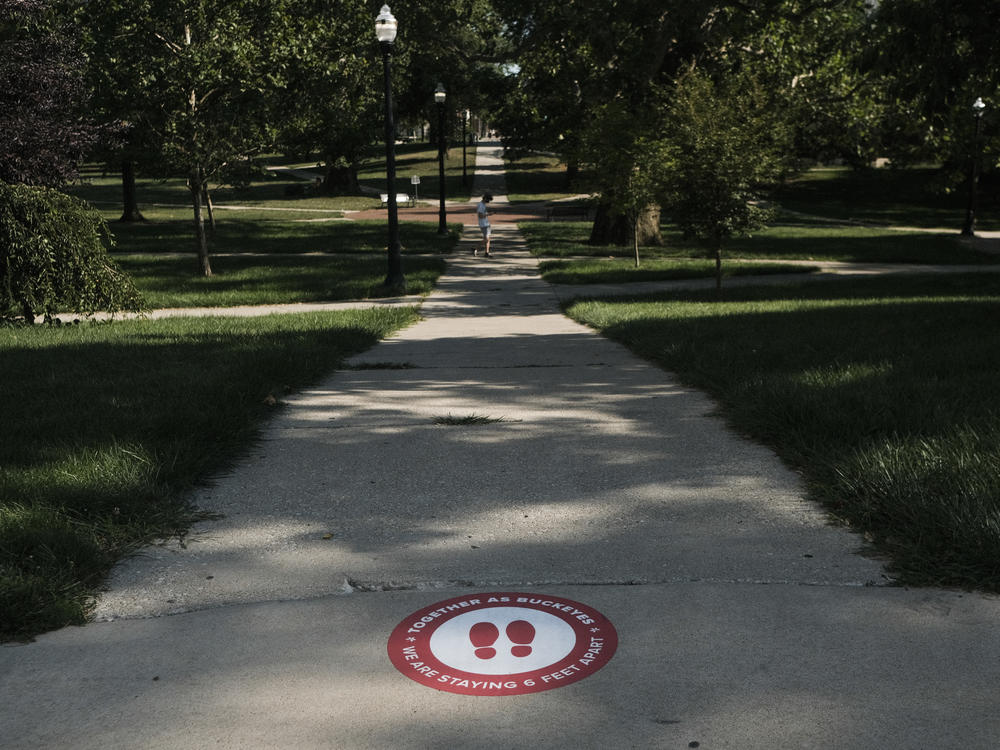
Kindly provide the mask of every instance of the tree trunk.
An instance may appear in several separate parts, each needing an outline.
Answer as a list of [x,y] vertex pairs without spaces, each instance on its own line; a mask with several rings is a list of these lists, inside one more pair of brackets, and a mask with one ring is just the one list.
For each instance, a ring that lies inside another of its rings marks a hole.
[[722,243],[721,238],[715,238],[715,258],[716,280],[716,288],[717,292],[721,293],[722,285]]
[[209,256],[208,243],[202,213],[202,193],[203,185],[198,182],[199,171],[195,170],[192,174],[189,182],[189,186],[194,214],[194,224],[196,239],[196,244],[201,274],[206,277],[212,276],[212,271]]
[[137,194],[135,176],[135,166],[132,160],[126,159],[122,163],[123,213],[119,221],[124,223],[135,222],[144,222],[145,220],[139,209],[137,201]]
[[633,217],[633,237],[634,247],[635,267],[640,268],[639,243],[639,227],[638,216]]
[[335,166],[335,160],[327,156],[326,171],[322,187],[324,193],[332,195],[353,195],[361,192],[357,165],[353,164],[345,166]]
[[216,227],[214,216],[214,209],[209,191],[207,185],[206,181],[202,186],[202,200],[208,215],[210,233],[214,236]]
[[652,245],[661,246],[663,242],[660,226],[660,207],[656,205],[649,206],[639,215],[635,230],[633,231],[632,223],[627,216],[620,214],[613,215],[606,204],[599,204],[588,244],[597,245],[606,245],[629,246],[635,241],[644,246]]
[[567,163],[566,176],[566,187],[569,188],[574,185],[579,175],[579,162],[574,158]]

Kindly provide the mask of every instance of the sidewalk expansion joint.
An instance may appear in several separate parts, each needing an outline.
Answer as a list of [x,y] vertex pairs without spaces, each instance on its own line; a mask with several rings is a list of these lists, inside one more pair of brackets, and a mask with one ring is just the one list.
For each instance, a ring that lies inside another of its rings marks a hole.
[[417,365],[411,364],[391,366],[380,363],[374,363],[370,367],[364,363],[339,367],[337,371],[359,371],[405,369],[434,370],[505,370],[528,369],[563,369],[587,367],[597,368],[615,366],[604,362],[581,364],[564,364],[558,363],[536,364],[474,365],[470,364],[452,365]]
[[777,579],[757,579],[679,577],[653,580],[628,578],[624,579],[590,580],[507,580],[499,579],[475,581],[470,580],[418,581],[411,582],[395,581],[363,581],[346,578],[343,593],[377,593],[403,591],[434,591],[451,589],[490,588],[585,587],[629,587],[695,584],[772,586],[791,586],[813,588],[893,588],[898,584],[889,579],[878,581],[820,581]]

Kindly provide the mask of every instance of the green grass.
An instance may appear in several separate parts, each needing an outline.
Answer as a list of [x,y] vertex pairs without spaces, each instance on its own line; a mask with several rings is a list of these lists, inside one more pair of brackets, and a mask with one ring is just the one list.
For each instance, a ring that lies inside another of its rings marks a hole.
[[[385,253],[387,240],[387,230],[385,221],[329,222],[296,221],[287,219],[285,214],[254,215],[241,212],[219,220],[216,231],[210,240],[210,252],[214,254],[225,253]],[[133,253],[196,252],[196,247],[190,213],[182,208],[153,212],[150,223],[110,224],[116,243],[115,252]],[[418,222],[404,222],[399,226],[404,254],[449,253],[461,227],[453,226],[450,237],[440,238],[436,232],[436,226]]]
[[568,181],[566,166],[555,157],[542,154],[530,154],[517,159],[505,159],[505,174],[509,198],[512,203],[534,202],[551,200],[578,193]]
[[[749,237],[732,239],[724,248],[724,263],[730,259],[779,260],[789,259],[887,263],[982,264],[1000,262],[1000,257],[975,252],[961,243],[957,236],[905,232],[858,226],[832,226],[800,221],[772,225]],[[591,227],[589,222],[528,222],[518,225],[533,254],[540,257],[565,258],[594,257],[631,257],[634,251],[629,247],[587,244]],[[645,260],[705,257],[709,249],[698,242],[686,239],[672,225],[663,225],[664,247],[651,246],[640,248],[640,259]]]
[[[347,255],[274,256],[249,255],[217,257],[212,259],[213,277],[204,277],[196,274],[195,258],[157,255],[133,255],[116,257],[117,264],[132,277],[149,309],[181,307],[215,307],[370,299],[388,294],[383,285],[387,270],[385,255]],[[408,294],[428,294],[446,266],[443,258],[419,256],[403,259]]]
[[[421,200],[437,200],[440,193],[438,154],[437,148],[427,143],[397,144],[395,151],[397,192],[418,195]],[[466,146],[467,177],[468,185],[462,185],[462,146],[458,141],[445,153],[445,192],[447,200],[465,201],[470,198],[476,163],[476,146]],[[359,174],[360,182],[384,192],[386,183],[385,157],[380,152],[380,157],[369,161]],[[414,176],[419,176],[421,181],[415,192],[410,180]]]
[[0,444],[0,639],[22,638],[86,619],[88,600],[114,562],[144,542],[182,532],[198,514],[185,501],[185,492],[230,465],[245,450],[285,394],[316,381],[350,356],[417,318],[413,308],[245,318],[196,318],[54,327],[0,327],[0,401],[5,439]]
[[[385,296],[387,226],[384,221],[329,221],[329,215],[257,209],[218,213],[219,221],[210,241],[213,277],[200,277],[189,208],[180,206],[146,209],[147,222],[121,223],[113,220],[120,208],[103,212],[115,237],[114,259],[132,276],[148,307],[220,306],[349,300]],[[408,293],[428,294],[445,267],[444,256],[452,251],[463,228],[453,224],[447,237],[438,236],[435,225],[424,222],[403,222],[400,229]]]
[[[714,277],[716,272],[714,260],[660,259],[645,261],[637,268],[633,259],[612,259],[575,260],[569,261],[559,260],[545,261],[540,264],[541,277],[550,283],[571,284],[629,283],[648,281],[693,279]],[[730,262],[722,264],[725,277],[814,272],[819,269],[813,266],[773,263],[751,263]]]
[[[288,190],[299,190],[308,183],[303,180],[282,174],[268,173],[245,187],[210,186],[213,203],[220,206],[217,218],[223,219],[231,212],[223,206],[255,207],[265,209],[284,209],[311,210],[318,214],[378,207],[380,202],[377,196],[318,196],[310,197],[288,196]],[[137,183],[137,196],[143,215],[150,220],[157,209],[174,207],[186,210],[189,218],[192,212],[190,193],[183,178],[138,178]],[[83,180],[67,188],[66,192],[81,197],[107,213],[109,219],[117,219],[122,213],[122,188],[120,176],[103,172],[91,166],[83,170]]]
[[[831,218],[904,226],[946,228],[959,232],[964,221],[968,195],[967,185],[954,185],[941,170],[929,167],[898,169],[876,169],[856,170],[845,167],[813,168],[790,182],[775,197],[782,207],[803,213]],[[1000,195],[990,186],[982,184],[980,205],[977,216],[980,229],[1000,229]]]
[[[92,174],[89,183],[73,187],[74,193],[96,203],[115,237],[114,258],[133,276],[149,308],[189,306],[220,306],[361,299],[385,295],[387,226],[384,220],[342,221],[348,206],[370,208],[379,205],[378,198],[358,197],[285,198],[282,186],[296,183],[268,177],[243,189],[217,189],[216,200],[231,200],[231,209],[218,208],[216,230],[209,236],[213,277],[200,277],[187,190],[181,180],[140,180],[139,196],[159,202],[142,207],[146,222],[124,223],[117,221],[121,210],[118,198],[121,189],[115,176],[102,177]],[[400,231],[408,293],[427,294],[444,268],[443,256],[454,249],[463,227],[453,224],[447,237],[438,236],[435,225],[425,222],[402,222]]]
[[872,539],[891,560],[891,570],[906,584],[951,585],[1000,592],[1000,393],[995,384],[1000,366],[1000,276],[991,273],[855,280],[842,284],[802,284],[783,288],[727,289],[718,303],[714,292],[665,295],[637,300],[591,301],[571,304],[569,314],[678,374],[684,382],[713,394],[733,427],[771,446],[805,477],[811,496]]

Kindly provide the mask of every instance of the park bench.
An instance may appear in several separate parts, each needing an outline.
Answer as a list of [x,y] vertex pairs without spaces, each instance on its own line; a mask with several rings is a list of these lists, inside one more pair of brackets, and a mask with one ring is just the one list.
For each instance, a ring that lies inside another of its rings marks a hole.
[[[397,193],[395,197],[397,205],[404,205],[411,206],[415,205],[413,197],[405,193]],[[383,193],[380,196],[382,208],[387,208],[390,195]]]
[[589,218],[590,207],[586,205],[574,204],[557,204],[548,206],[546,212],[546,219],[549,221],[561,217],[573,217],[585,219]]

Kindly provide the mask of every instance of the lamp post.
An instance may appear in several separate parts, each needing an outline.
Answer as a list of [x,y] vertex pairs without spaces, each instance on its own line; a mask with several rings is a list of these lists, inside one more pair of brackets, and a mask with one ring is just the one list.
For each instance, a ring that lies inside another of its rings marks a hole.
[[463,162],[462,183],[464,188],[468,188],[467,167],[467,158],[466,153],[467,139],[467,127],[470,117],[470,113],[468,109],[463,111],[462,118],[462,134]]
[[396,173],[394,148],[395,134],[391,89],[391,54],[397,31],[397,22],[388,5],[383,5],[375,23],[376,35],[382,51],[384,66],[385,110],[385,135],[388,221],[388,270],[384,285],[401,293],[405,292],[406,283],[402,267],[398,215],[395,184]]
[[439,113],[438,141],[439,151],[438,155],[439,167],[439,223],[438,234],[443,236],[448,234],[445,201],[445,185],[444,152],[445,141],[444,130],[444,106],[446,98],[446,91],[442,83],[438,83],[434,93],[434,99],[438,107]]
[[970,172],[968,206],[964,225],[961,234],[965,236],[974,236],[975,224],[975,216],[977,208],[977,189],[980,155],[980,143],[982,128],[982,117],[986,106],[980,96],[972,105],[973,113],[975,120],[975,134],[971,157],[972,161]]

